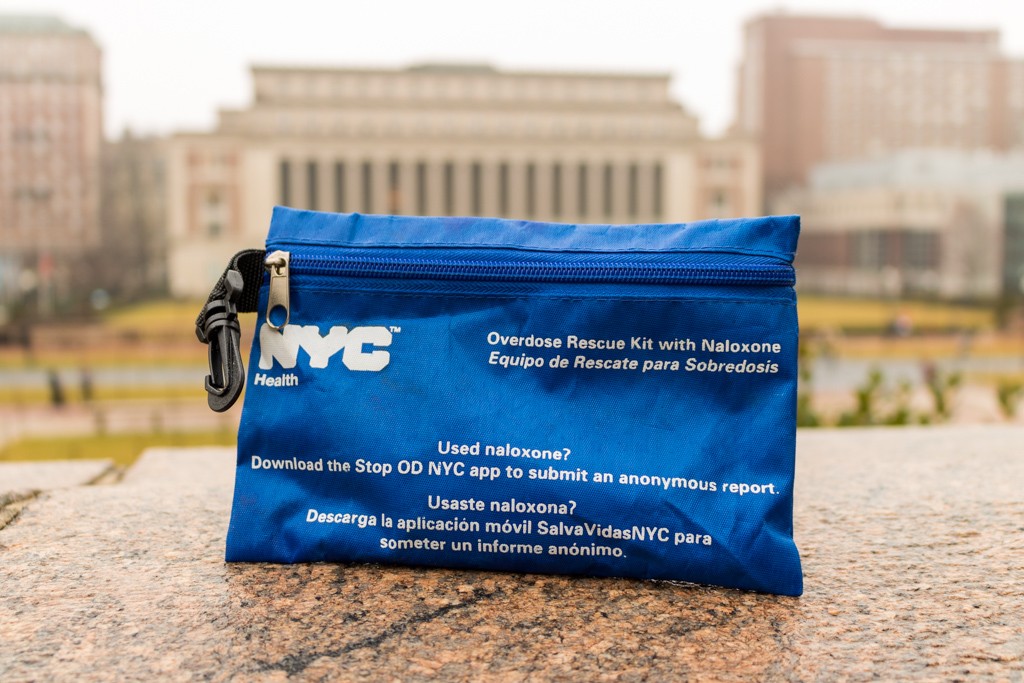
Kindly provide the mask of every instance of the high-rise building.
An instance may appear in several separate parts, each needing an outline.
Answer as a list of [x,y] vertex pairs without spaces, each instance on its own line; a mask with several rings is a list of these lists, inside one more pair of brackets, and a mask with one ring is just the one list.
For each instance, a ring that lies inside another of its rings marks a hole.
[[102,138],[102,93],[99,46],[84,30],[72,27],[53,16],[0,16],[0,245],[0,303],[12,300],[11,288],[37,292],[43,309],[72,288],[75,258],[99,243],[100,161]]
[[1000,52],[998,30],[937,30],[890,28],[870,19],[805,16],[776,13],[756,17],[745,25],[743,56],[738,79],[738,113],[735,130],[761,139],[765,196],[769,202],[778,192],[805,182],[815,164],[879,156],[906,149],[1004,150],[1024,142],[1024,87],[1009,87],[1024,84],[1024,64],[1005,59]]
[[596,74],[502,71],[484,65],[428,65],[405,69],[253,68],[254,104],[243,110],[222,112],[215,132],[174,135],[168,153],[171,290],[178,295],[204,295],[235,250],[261,244],[273,205],[332,211],[432,215],[487,215],[551,221],[605,223],[676,221],[756,214],[761,208],[758,147],[746,139],[705,140],[699,136],[696,120],[669,96],[669,77],[664,74]]

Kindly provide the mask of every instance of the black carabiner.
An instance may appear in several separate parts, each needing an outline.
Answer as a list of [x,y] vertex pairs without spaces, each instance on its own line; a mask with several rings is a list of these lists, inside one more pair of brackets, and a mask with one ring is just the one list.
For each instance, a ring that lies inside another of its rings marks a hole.
[[238,398],[245,383],[245,371],[240,352],[240,329],[238,319],[238,313],[255,312],[258,305],[260,285],[263,280],[265,251],[260,249],[248,249],[236,253],[209,295],[207,302],[196,319],[196,334],[200,342],[209,345],[209,363],[210,373],[205,380],[209,407],[216,412],[223,412],[229,409]]
[[197,326],[197,337],[208,345],[210,374],[205,378],[205,388],[208,394],[208,406],[216,412],[224,412],[232,406],[240,395],[245,382],[245,371],[240,352],[240,328],[238,320],[237,303],[244,288],[242,274],[237,270],[229,269],[225,274],[224,281],[225,293],[223,298],[208,302],[203,310],[202,317],[204,321],[202,329]]

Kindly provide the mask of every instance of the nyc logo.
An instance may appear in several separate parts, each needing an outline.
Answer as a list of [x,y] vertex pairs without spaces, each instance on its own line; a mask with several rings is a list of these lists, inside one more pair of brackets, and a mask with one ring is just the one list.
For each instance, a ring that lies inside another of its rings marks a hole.
[[392,344],[392,332],[389,328],[381,326],[356,327],[349,329],[343,326],[333,326],[326,336],[322,336],[317,325],[285,325],[279,332],[264,323],[260,329],[260,353],[259,368],[265,370],[272,369],[275,359],[283,369],[295,368],[300,348],[309,354],[311,368],[326,368],[331,358],[342,351],[341,361],[350,371],[380,371],[390,363],[390,353],[379,349]]

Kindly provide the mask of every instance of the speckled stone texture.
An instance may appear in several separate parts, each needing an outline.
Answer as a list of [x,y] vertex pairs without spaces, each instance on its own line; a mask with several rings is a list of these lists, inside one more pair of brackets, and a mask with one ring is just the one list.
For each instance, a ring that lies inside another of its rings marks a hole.
[[112,469],[113,463],[109,460],[75,460],[71,461],[9,462],[0,463],[0,495],[24,491],[40,491],[77,486],[90,483],[100,478]]
[[682,584],[374,566],[306,565],[227,565],[221,560],[230,499],[232,455],[225,451],[151,453],[122,484],[60,490],[36,498],[0,536],[0,680],[390,680],[868,680],[1024,680],[1024,429],[999,427],[949,428],[805,432],[799,436],[796,526],[806,574],[804,597],[788,598]]

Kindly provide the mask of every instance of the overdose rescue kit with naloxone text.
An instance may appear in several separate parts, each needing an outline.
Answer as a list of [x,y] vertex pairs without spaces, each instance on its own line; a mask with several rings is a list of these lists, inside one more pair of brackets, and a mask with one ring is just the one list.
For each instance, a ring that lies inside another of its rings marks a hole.
[[[206,382],[211,408],[225,411],[246,388],[239,431],[236,482],[225,556],[230,561],[307,562],[375,562],[513,571],[681,580],[790,595],[802,593],[802,573],[792,531],[798,336],[792,263],[800,225],[795,216],[656,225],[574,225],[494,219],[335,214],[276,208],[265,249],[237,253],[197,321],[197,333],[210,347],[211,373]],[[248,374],[241,365],[237,312],[258,312]]]

